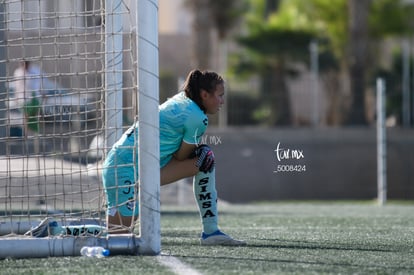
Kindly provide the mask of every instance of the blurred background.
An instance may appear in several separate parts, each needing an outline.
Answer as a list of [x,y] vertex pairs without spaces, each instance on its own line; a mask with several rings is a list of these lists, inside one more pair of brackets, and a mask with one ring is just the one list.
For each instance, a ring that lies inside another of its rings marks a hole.
[[[386,88],[387,162],[388,198],[413,200],[414,194],[414,0],[159,0],[159,48],[160,104],[177,92],[189,71],[195,68],[217,71],[226,79],[226,103],[220,114],[211,117],[209,129],[203,141],[213,147],[217,160],[217,181],[220,197],[231,202],[241,202],[290,199],[375,199],[377,195],[376,80],[380,77],[384,79]],[[102,134],[103,78],[104,55],[102,35],[105,24],[103,13],[105,1],[99,0],[37,0],[33,1],[6,1],[4,5],[8,13],[5,39],[8,49],[6,62],[0,62],[2,73],[9,80],[22,57],[38,64],[49,77],[77,97],[81,94],[87,97],[87,110],[75,111],[83,117],[65,118],[68,123],[43,129],[39,135],[46,141],[40,151],[70,151],[64,157],[87,165],[101,160],[102,154],[89,155],[90,151],[100,151],[98,137]],[[136,115],[136,89],[134,79],[135,33],[125,24],[123,37],[124,57],[123,83],[124,127],[131,125]],[[8,138],[1,138],[0,154],[22,154],[22,146]],[[0,137],[17,136],[21,134],[14,126],[7,130],[1,124]],[[126,9],[124,19],[133,19],[133,9]],[[56,134],[50,143],[47,139],[52,133]],[[24,153],[32,153],[27,145]],[[6,99],[10,96],[3,92],[2,98]],[[127,6],[135,1],[125,0]],[[57,137],[65,141],[56,142]]]
[[173,86],[193,68],[210,69],[222,73],[227,81],[228,116],[222,120],[222,125],[309,126],[366,126],[375,123],[375,82],[377,77],[384,77],[387,83],[387,114],[389,126],[411,127],[413,123],[412,93],[413,61],[414,1],[401,0],[308,0],[232,0],[227,1],[211,0],[159,0],[161,101],[174,91]]
[[[396,199],[414,199],[414,134],[413,130],[414,116],[414,1],[404,0],[209,0],[160,0],[160,102],[175,93],[174,85],[181,82],[191,68],[211,69],[224,75],[227,84],[226,107],[217,117],[210,118],[210,129],[205,141],[216,148],[220,196],[232,202],[283,199],[373,199],[377,196],[376,79],[380,77],[386,82],[387,167],[388,197]],[[292,157],[292,152],[302,151],[301,159]],[[278,154],[284,151],[288,158],[280,159]]]

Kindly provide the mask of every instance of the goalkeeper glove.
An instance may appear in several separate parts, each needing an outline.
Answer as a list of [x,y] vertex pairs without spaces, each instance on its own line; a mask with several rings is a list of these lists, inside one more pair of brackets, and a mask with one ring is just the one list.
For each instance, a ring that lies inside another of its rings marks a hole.
[[195,150],[193,156],[195,155],[198,159],[196,163],[196,166],[200,169],[198,170],[205,173],[210,172],[214,169],[215,163],[215,159],[214,154],[210,147],[207,145],[199,145]]

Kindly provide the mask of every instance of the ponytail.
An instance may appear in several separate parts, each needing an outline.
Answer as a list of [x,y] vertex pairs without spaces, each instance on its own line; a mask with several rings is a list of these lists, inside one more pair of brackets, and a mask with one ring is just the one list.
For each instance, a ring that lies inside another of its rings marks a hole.
[[223,78],[215,72],[206,71],[202,71],[195,69],[189,73],[185,82],[183,86],[183,89],[187,97],[191,99],[204,111],[206,110],[202,104],[201,94],[201,90],[204,90],[209,93],[214,93],[217,85],[225,83],[224,82]]

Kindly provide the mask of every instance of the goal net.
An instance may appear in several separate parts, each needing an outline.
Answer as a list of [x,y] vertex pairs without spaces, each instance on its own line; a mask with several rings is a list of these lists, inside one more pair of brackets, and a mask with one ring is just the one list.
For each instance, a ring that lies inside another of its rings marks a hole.
[[[98,245],[108,248],[112,254],[156,254],[160,252],[159,223],[158,95],[158,57],[157,38],[158,2],[153,0],[0,0],[0,258],[13,257],[39,257],[79,255],[81,246]],[[139,148],[140,170],[146,170],[135,185],[137,199],[140,204],[140,219],[132,224],[123,226],[130,234],[111,234],[107,229],[105,199],[101,178],[102,162],[111,147],[124,131],[134,123],[140,127]]]

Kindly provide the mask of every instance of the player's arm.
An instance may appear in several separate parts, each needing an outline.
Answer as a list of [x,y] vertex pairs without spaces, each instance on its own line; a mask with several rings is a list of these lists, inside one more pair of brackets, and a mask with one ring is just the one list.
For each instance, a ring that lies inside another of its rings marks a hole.
[[185,160],[189,158],[193,155],[198,143],[200,142],[200,137],[205,131],[207,126],[203,121],[205,116],[201,116],[197,113],[189,114],[184,124],[184,132],[182,141],[180,147],[174,155],[174,159],[181,161]]
[[197,157],[189,159],[190,156],[194,151],[197,145],[184,142],[182,142],[179,150],[173,155],[173,159],[165,166],[161,170],[161,175],[160,173],[161,181],[161,185],[165,185],[178,180],[184,178],[196,175],[200,169],[196,165]]
[[180,161],[188,159],[193,153],[196,148],[196,145],[194,144],[189,144],[183,141],[178,151],[174,154],[174,158]]
[[209,146],[204,144],[198,146],[182,142],[180,149],[174,154],[174,158],[179,161],[183,161],[190,158],[195,160],[195,166],[199,168],[199,170],[206,173],[210,172],[214,169],[215,163],[215,157],[213,152]]

